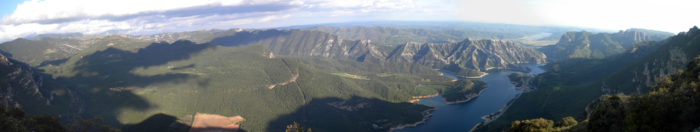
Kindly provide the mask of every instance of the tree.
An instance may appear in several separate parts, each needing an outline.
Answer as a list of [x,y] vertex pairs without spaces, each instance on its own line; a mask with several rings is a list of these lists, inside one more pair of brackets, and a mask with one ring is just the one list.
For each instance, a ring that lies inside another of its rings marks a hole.
[[57,117],[49,115],[27,116],[25,112],[18,107],[14,106],[8,106],[3,103],[0,106],[0,130],[4,131],[25,132],[29,131],[44,132],[46,131],[59,132],[69,131],[61,125]]
[[297,122],[293,122],[293,124],[287,125],[285,131],[286,132],[308,132],[312,132],[311,128],[309,128],[305,131],[304,130],[304,128],[300,126]]
[[520,120],[516,121],[513,122],[508,130],[510,132],[545,132],[554,131],[553,127],[554,123],[552,120],[548,120],[543,118],[536,118],[538,119],[534,119],[519,121]]

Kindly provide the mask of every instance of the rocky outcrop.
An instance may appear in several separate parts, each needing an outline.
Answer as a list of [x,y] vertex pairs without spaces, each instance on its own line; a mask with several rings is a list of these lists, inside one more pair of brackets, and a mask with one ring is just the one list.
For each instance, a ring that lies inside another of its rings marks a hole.
[[528,63],[544,63],[546,56],[538,51],[520,45],[509,41],[487,40],[472,40],[468,39],[457,43],[445,44],[415,44],[409,43],[397,46],[388,52],[384,52],[369,40],[346,40],[331,34],[317,31],[299,30],[256,30],[254,31],[242,31],[230,36],[221,37],[212,40],[211,43],[229,46],[235,46],[256,44],[265,46],[272,52],[277,55],[298,56],[314,56],[331,58],[336,59],[350,59],[362,62],[366,61],[375,62],[385,62],[407,64],[419,64],[435,68],[443,68],[451,65],[463,68],[479,71],[483,71],[494,68],[508,68],[515,64]]
[[652,37],[646,35],[646,33],[637,29],[631,29],[629,30],[622,31],[615,33],[599,33],[595,34],[590,32],[583,31],[579,32],[567,32],[561,37],[557,44],[543,47],[539,50],[548,55],[550,60],[558,60],[576,58],[590,58],[599,59],[614,55],[620,54],[634,47],[635,44],[648,41],[657,41],[665,38],[669,36],[661,35],[655,35]]
[[620,76],[626,76],[622,73],[628,73],[633,75],[625,75],[627,76],[631,76],[630,82],[634,85],[633,89],[622,89],[627,92],[632,92],[643,93],[648,90],[649,87],[656,85],[656,81],[662,77],[676,72],[684,67],[694,57],[700,55],[700,29],[694,27],[687,32],[681,33],[665,41],[659,42],[661,46],[654,52],[647,55],[647,57],[628,68],[622,69],[626,71],[615,75]]
[[398,130],[411,127],[415,127],[426,122],[432,115],[432,111],[436,110],[436,108],[432,108],[427,110],[426,110],[420,113],[424,116],[423,117],[422,120],[414,123],[408,124],[404,124],[392,127],[388,130],[391,132],[395,130]]
[[[19,63],[15,62],[1,54],[0,55],[0,100],[4,103],[11,105],[15,105],[20,106],[25,103],[40,103],[48,105],[50,104],[50,100],[45,95],[46,91],[41,91],[40,87],[42,83],[41,77],[34,75],[33,71],[27,66]],[[38,102],[30,102],[32,101],[40,101]]]
[[368,40],[346,40],[334,35],[317,31],[295,30],[255,30],[253,31],[244,31],[238,32],[230,36],[226,36],[213,39],[210,43],[228,46],[257,45],[262,45],[268,48],[273,53],[277,55],[298,56],[314,56],[338,59],[351,59],[359,61],[372,60],[380,61],[385,57],[384,53],[378,50],[377,47]]
[[9,65],[9,61],[8,58],[1,54],[0,55],[0,65]]
[[407,44],[401,45],[391,52],[387,57],[387,61],[391,62],[412,63],[416,63],[437,68],[444,68],[453,65],[460,67],[472,69],[479,71],[485,71],[491,69],[504,69],[516,64],[533,63],[537,64],[546,62],[546,56],[538,51],[508,41],[488,40],[472,40],[468,39],[458,43],[444,44]]

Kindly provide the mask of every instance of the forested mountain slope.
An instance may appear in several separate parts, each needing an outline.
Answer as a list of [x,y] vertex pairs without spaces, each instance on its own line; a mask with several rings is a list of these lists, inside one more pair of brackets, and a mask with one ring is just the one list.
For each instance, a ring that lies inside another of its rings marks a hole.
[[298,56],[310,56],[323,57],[335,59],[349,59],[361,62],[366,61],[381,63],[386,62],[394,64],[418,64],[439,69],[445,68],[453,64],[453,71],[457,73],[462,70],[483,71],[494,68],[511,68],[512,64],[529,63],[545,63],[545,56],[537,51],[508,41],[486,40],[472,40],[468,39],[457,43],[445,44],[413,44],[409,43],[392,47],[391,50],[382,50],[376,45],[370,41],[364,40],[347,40],[331,34],[316,31],[298,30],[264,30],[262,31],[244,31],[238,32],[233,35],[213,39],[210,43],[230,46],[253,45],[262,45],[266,47],[275,55]]
[[698,95],[700,79],[700,57],[697,57],[687,65],[685,70],[677,72],[669,76],[664,76],[657,85],[653,87],[649,93],[640,95],[635,94],[631,95],[618,94],[612,95],[605,95],[587,107],[587,112],[591,113],[580,124],[572,118],[565,118],[564,121],[557,123],[557,127],[553,127],[553,121],[541,118],[522,121],[516,121],[509,127],[508,131],[531,131],[535,130],[552,131],[659,131],[693,131],[698,130],[698,123],[700,123],[700,107]]
[[[629,30],[622,31],[615,33],[593,33],[584,31],[578,32],[568,32],[563,35],[562,36],[557,44],[543,47],[539,50],[548,55],[551,60],[557,60],[581,58],[586,59],[601,59],[610,56],[619,54],[631,48],[637,43],[649,41],[660,41],[671,35],[667,35],[659,33],[653,32],[651,30],[631,29]],[[645,32],[657,33],[652,36],[647,36]]]
[[[25,80],[18,84],[28,84],[32,86],[19,86],[3,87],[4,91],[13,91],[4,93],[3,98],[15,102],[31,114],[47,113],[60,114],[64,118],[70,118],[77,115],[90,118],[95,116],[103,118],[106,124],[117,126],[126,126],[123,130],[132,130],[146,127],[136,127],[145,123],[158,128],[178,130],[183,127],[172,128],[162,124],[153,124],[153,120],[168,119],[154,123],[163,123],[190,124],[196,113],[210,113],[228,116],[241,115],[247,120],[241,123],[243,130],[258,131],[276,131],[295,121],[308,124],[320,121],[318,113],[330,118],[340,118],[351,115],[355,118],[333,122],[340,125],[355,126],[359,129],[344,129],[323,125],[309,125],[312,129],[339,131],[384,131],[402,124],[409,124],[423,120],[429,107],[405,102],[413,96],[433,94],[445,90],[450,90],[451,79],[441,76],[433,69],[419,65],[391,63],[365,63],[352,57],[340,56],[325,56],[321,54],[306,55],[300,53],[315,51],[301,44],[341,45],[335,48],[343,50],[344,46],[362,44],[361,41],[340,41],[357,43],[318,43],[314,40],[328,40],[318,32],[305,33],[292,33],[294,37],[277,37],[273,39],[253,39],[256,35],[243,37],[254,41],[249,43],[217,44],[184,41],[151,43],[128,37],[117,36],[100,39],[81,50],[72,51],[59,63],[48,65],[37,65],[44,85],[35,87],[30,73],[19,70],[18,79]],[[43,52],[15,52],[15,54],[42,56]],[[268,48],[268,46],[291,46],[302,47],[297,50],[293,48]],[[2,70],[15,73],[19,67],[10,65],[11,70]],[[28,39],[26,45],[35,45],[40,42]],[[276,45],[278,40],[289,40],[292,42]],[[468,92],[472,87],[465,87],[456,91]],[[370,71],[364,71],[362,67],[375,69]],[[20,88],[29,93],[18,93]],[[320,107],[325,111],[314,111]],[[285,57],[284,51],[291,51]],[[349,100],[354,103],[342,103]],[[34,93],[37,89],[41,94]]]
[[585,118],[584,110],[586,106],[604,94],[627,93],[645,93],[655,84],[654,80],[674,72],[684,67],[692,57],[700,55],[700,29],[694,27],[687,31],[660,42],[651,42],[636,46],[624,53],[603,59],[575,59],[552,63],[546,66],[550,72],[538,75],[533,83],[537,89],[531,92],[525,93],[512,103],[511,107],[501,117],[485,126],[481,126],[478,130],[492,131],[497,130],[502,130],[513,121],[543,117],[549,119],[561,119],[566,116],[573,116],[579,119]]
[[[471,40],[467,39],[458,43],[442,44],[405,44],[398,47],[387,56],[387,61],[391,62],[414,63],[420,64],[440,69],[443,69],[457,73],[464,70],[486,71],[490,69],[505,69],[515,67],[516,64],[530,63],[537,64],[546,62],[545,55],[533,49],[508,41],[486,40]],[[466,74],[469,76],[480,76],[471,74],[473,75]],[[458,75],[466,75],[463,73]]]

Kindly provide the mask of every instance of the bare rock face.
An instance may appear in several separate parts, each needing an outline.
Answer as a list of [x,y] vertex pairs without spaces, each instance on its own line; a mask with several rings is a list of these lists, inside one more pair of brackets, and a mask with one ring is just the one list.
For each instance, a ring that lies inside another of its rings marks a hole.
[[467,68],[483,71],[495,68],[498,69],[507,68],[515,64],[521,64],[528,63],[537,64],[546,62],[546,56],[542,53],[530,48],[525,47],[515,43],[506,41],[490,40],[470,40],[468,39],[461,42],[448,44],[405,44],[398,47],[387,57],[387,61],[392,62],[400,62],[417,63],[436,68],[442,68],[451,65],[456,65]]
[[461,42],[448,44],[408,44],[400,45],[396,47],[388,53],[378,49],[377,45],[368,40],[349,40],[324,32],[304,30],[255,30],[251,31],[244,31],[238,32],[232,35],[212,39],[210,43],[228,46],[255,45],[262,45],[268,48],[269,51],[277,55],[296,56],[315,56],[336,59],[349,59],[362,62],[366,61],[375,62],[384,62],[408,64],[419,64],[436,68],[441,68],[450,65],[457,65],[461,67],[476,70],[487,70],[493,68],[506,68],[513,64],[530,63],[544,63],[546,56],[538,51],[520,45],[512,42],[492,40],[465,40]]
[[38,102],[30,102],[33,103],[43,103],[48,104],[51,102],[44,95],[40,89],[41,84],[42,80],[38,77],[36,79],[31,69],[21,64],[16,64],[11,61],[6,57],[0,54],[0,101],[4,101],[2,102],[13,105],[17,105],[25,103],[31,103],[28,101],[40,101]]
[[667,75],[674,73],[683,68],[695,57],[700,55],[700,29],[695,28],[691,28],[688,32],[684,32],[669,38],[663,41],[657,42],[651,46],[647,47],[641,47],[635,51],[628,54],[643,54],[643,56],[634,56],[622,58],[620,59],[631,59],[638,58],[638,60],[626,68],[616,74],[612,78],[617,78],[628,77],[630,81],[620,84],[610,84],[612,88],[627,88],[622,90],[626,92],[632,92],[643,93],[649,90],[648,88],[656,85],[656,81]]
[[552,60],[558,60],[574,58],[592,58],[599,59],[623,53],[627,50],[633,48],[635,44],[648,41],[657,41],[669,36],[663,36],[665,35],[651,37],[645,34],[645,32],[635,30],[627,30],[616,33],[593,33],[584,31],[578,32],[571,32],[565,33],[555,45],[546,46],[540,49],[544,53],[551,57]]
[[0,55],[0,65],[9,65],[9,61],[8,58],[1,54]]
[[267,47],[276,54],[295,56],[317,56],[331,58],[354,59],[354,60],[363,61],[368,58],[373,59],[382,59],[385,55],[376,48],[376,46],[367,40],[345,40],[337,36],[326,33],[311,31],[292,30],[290,31],[278,31],[281,32],[289,32],[275,38],[262,39],[259,43]]

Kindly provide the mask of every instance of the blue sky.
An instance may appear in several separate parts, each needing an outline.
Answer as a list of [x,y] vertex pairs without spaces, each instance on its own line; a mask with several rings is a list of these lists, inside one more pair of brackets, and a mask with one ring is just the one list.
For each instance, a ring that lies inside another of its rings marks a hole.
[[25,0],[3,0],[1,1],[0,2],[0,15],[3,16],[10,15],[15,9],[17,5],[24,1]]
[[114,32],[126,34],[145,34],[210,29],[249,28],[264,28],[310,24],[363,21],[401,20],[406,21],[466,21],[534,25],[569,26],[615,30],[622,30],[630,28],[645,28],[678,33],[700,23],[700,17],[696,17],[696,7],[700,2],[696,0],[528,0],[31,0],[27,1],[15,0],[1,0],[2,21],[0,21],[0,41],[4,41],[35,34],[56,33],[68,33],[99,34],[107,32]]

